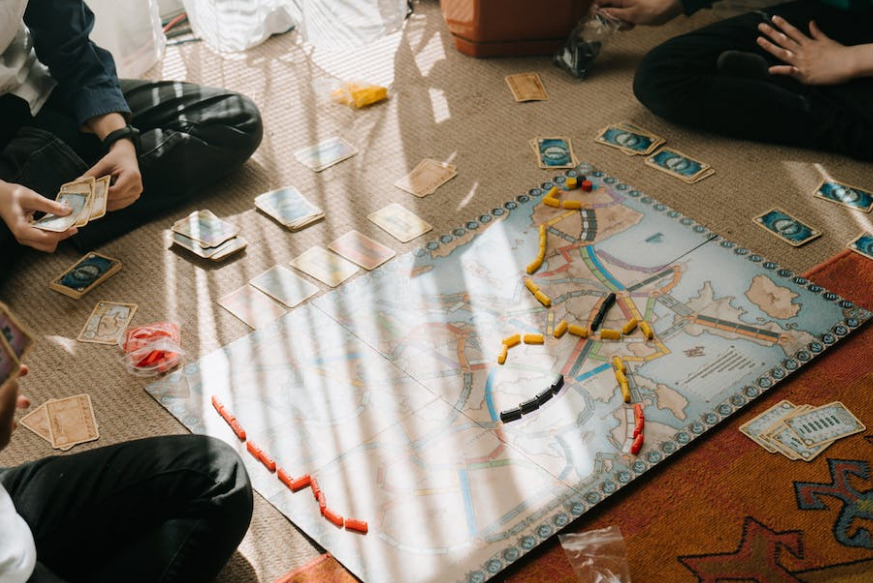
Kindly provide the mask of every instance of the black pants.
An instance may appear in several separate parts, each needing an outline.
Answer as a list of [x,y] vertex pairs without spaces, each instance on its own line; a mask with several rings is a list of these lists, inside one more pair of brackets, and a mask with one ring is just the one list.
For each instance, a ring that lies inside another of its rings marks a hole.
[[[139,158],[144,190],[142,196],[132,206],[110,213],[81,229],[72,242],[81,251],[90,250],[190,200],[207,186],[223,178],[243,164],[259,145],[262,135],[261,117],[256,106],[245,97],[223,90],[179,82],[154,82],[122,80],[122,89],[132,111],[132,125],[140,129],[142,145]],[[0,97],[0,179],[26,186],[47,197],[54,198],[60,185],[81,175],[105,153],[95,135],[82,133],[72,117],[66,114],[62,104],[50,99],[34,119],[30,116],[25,102],[11,95]],[[12,264],[22,250],[4,223],[0,220],[0,283],[8,277]]]
[[252,489],[245,468],[235,451],[219,440],[205,436],[181,435],[152,438],[119,444],[70,455],[50,457],[0,471],[0,482],[10,495],[17,510],[30,527],[36,543],[38,564],[30,583],[196,583],[213,581],[247,531],[253,508]]
[[[831,151],[865,160],[873,160],[873,78],[861,78],[836,86],[807,86],[785,76],[733,74],[717,67],[718,58],[724,51],[735,50],[761,55],[771,65],[779,62],[756,45],[757,25],[763,21],[762,14],[753,12],[725,20],[668,41],[652,50],[641,62],[633,85],[638,99],[656,114],[674,122],[737,138]],[[824,33],[842,44],[853,45],[873,42],[873,8],[860,12],[845,12],[826,6],[815,0],[800,0],[764,9],[767,14],[781,16],[809,36],[808,27],[810,20],[815,20]]]

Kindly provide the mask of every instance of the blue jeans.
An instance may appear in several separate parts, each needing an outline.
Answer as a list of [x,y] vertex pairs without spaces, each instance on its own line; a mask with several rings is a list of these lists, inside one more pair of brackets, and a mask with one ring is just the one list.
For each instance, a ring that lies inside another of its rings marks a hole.
[[[111,213],[81,229],[71,242],[82,252],[88,251],[205,193],[207,187],[240,167],[260,145],[263,131],[258,108],[246,97],[225,90],[172,81],[154,82],[122,79],[121,87],[132,111],[131,123],[141,131],[141,148],[139,156],[144,192],[132,206]],[[95,135],[82,133],[72,117],[66,113],[62,104],[50,99],[36,117],[31,117],[25,103],[15,96],[0,96],[0,179],[23,185],[47,197],[54,198],[61,184],[76,179],[105,154]],[[15,261],[24,249],[15,240],[4,223],[0,223],[0,283],[7,279]]]
[[254,507],[250,480],[237,453],[225,443],[207,436],[177,435],[137,440],[69,455],[48,457],[12,468],[0,469],[0,482],[9,493],[18,512],[28,524],[35,538],[38,564],[30,583],[197,583],[213,581],[247,531]]
[[[654,48],[640,63],[634,82],[634,91],[640,102],[658,115],[673,122],[736,138],[830,151],[864,160],[873,160],[873,77],[861,78],[836,86],[808,86],[788,77],[768,74],[765,67],[780,63],[757,45],[758,26],[763,20],[762,13],[752,12],[718,22],[668,41]],[[815,0],[797,0],[762,10],[767,14],[781,16],[808,36],[809,22],[813,19],[824,33],[838,42],[848,45],[873,43],[873,6],[859,12],[842,11]],[[718,69],[719,57],[727,51],[739,51],[759,60],[763,68],[739,73]]]

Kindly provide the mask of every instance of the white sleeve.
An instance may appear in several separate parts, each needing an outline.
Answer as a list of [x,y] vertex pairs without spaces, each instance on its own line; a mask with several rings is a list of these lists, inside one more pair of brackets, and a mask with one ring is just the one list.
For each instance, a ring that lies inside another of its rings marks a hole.
[[0,484],[0,580],[4,583],[25,583],[30,577],[34,569],[36,560],[36,550],[32,534],[26,522],[19,516],[7,491]]

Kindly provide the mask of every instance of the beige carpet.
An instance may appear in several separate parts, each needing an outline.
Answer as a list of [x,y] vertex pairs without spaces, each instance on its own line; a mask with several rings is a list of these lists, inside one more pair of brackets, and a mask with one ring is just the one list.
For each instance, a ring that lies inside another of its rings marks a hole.
[[[75,302],[50,290],[46,283],[78,257],[67,248],[52,256],[31,254],[0,294],[38,335],[38,344],[26,360],[33,370],[22,386],[35,402],[82,392],[91,393],[102,437],[78,450],[136,438],[185,431],[143,388],[150,381],[127,375],[114,348],[75,341],[94,304],[101,299],[138,303],[135,325],[167,319],[181,323],[187,359],[193,361],[251,331],[215,302],[276,263],[285,263],[312,245],[325,244],[354,228],[401,252],[414,249],[428,237],[401,245],[366,219],[367,215],[391,202],[400,202],[434,225],[434,237],[552,177],[553,172],[538,169],[527,141],[537,135],[571,135],[578,157],[789,269],[802,272],[844,248],[850,239],[869,224],[869,217],[811,197],[821,177],[827,174],[849,183],[872,187],[868,165],[834,155],[745,143],[681,129],[657,119],[636,102],[631,91],[632,72],[645,51],[666,38],[712,21],[718,14],[700,14],[659,29],[642,29],[618,36],[602,54],[591,77],[582,82],[571,79],[544,58],[475,60],[456,53],[434,0],[417,2],[404,30],[366,50],[330,55],[303,46],[293,33],[275,38],[245,54],[221,57],[199,42],[172,47],[149,77],[182,79],[231,88],[251,96],[262,109],[266,132],[260,149],[240,173],[214,188],[203,201],[131,233],[100,250],[124,261],[124,270],[86,298]],[[321,552],[270,506],[258,498],[251,530],[221,578],[225,582],[271,581]],[[718,173],[698,184],[687,185],[645,166],[643,161],[593,143],[594,134],[607,123],[628,120],[666,137],[671,145],[712,165]],[[168,225],[196,208],[207,208],[239,226],[250,243],[245,254],[216,266],[169,249]],[[294,185],[326,210],[326,220],[293,235],[254,210],[252,200],[258,193],[285,185]],[[797,250],[777,240],[749,221],[752,216],[778,204],[824,231],[820,239]],[[419,200],[392,185],[425,157],[447,160],[459,167],[459,175],[431,196]],[[326,95],[337,78],[352,78],[390,85],[390,101],[366,111],[354,111],[330,103]],[[338,134],[359,147],[360,155],[317,175],[294,161],[294,150]],[[503,79],[507,74],[539,70],[551,99],[540,103],[515,104]],[[20,430],[0,457],[0,465],[11,465],[54,453],[48,445],[26,430]]]

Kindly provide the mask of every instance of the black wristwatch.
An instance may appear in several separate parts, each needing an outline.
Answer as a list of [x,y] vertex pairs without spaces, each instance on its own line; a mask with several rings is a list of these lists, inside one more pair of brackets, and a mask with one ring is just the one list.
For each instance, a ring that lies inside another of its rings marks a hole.
[[129,139],[134,145],[136,152],[139,153],[140,149],[140,133],[138,129],[130,125],[124,127],[113,131],[106,135],[102,141],[104,148],[108,151],[112,144],[122,139]]

